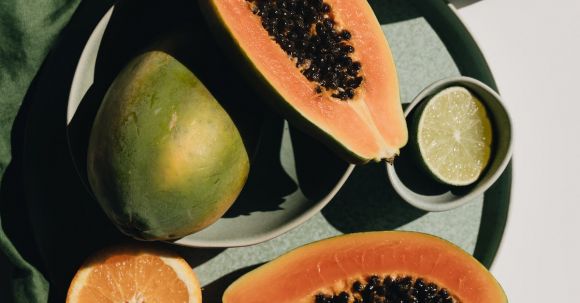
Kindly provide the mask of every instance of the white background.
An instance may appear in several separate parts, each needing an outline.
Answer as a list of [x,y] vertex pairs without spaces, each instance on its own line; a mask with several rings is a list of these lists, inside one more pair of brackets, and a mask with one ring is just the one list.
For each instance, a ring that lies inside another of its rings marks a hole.
[[515,131],[512,199],[507,229],[492,271],[503,286],[511,302],[580,302],[580,0],[484,0],[462,7],[472,1],[457,1],[460,15],[475,37],[483,51],[493,72],[501,94],[511,114]]

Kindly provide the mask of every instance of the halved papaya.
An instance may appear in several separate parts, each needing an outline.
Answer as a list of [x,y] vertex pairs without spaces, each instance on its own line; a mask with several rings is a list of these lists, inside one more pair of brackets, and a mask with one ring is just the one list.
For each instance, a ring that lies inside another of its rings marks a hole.
[[447,303],[460,302],[495,303],[508,302],[505,294],[501,287],[491,274],[473,257],[451,243],[431,235],[413,232],[388,231],[350,234],[319,241],[294,250],[244,275],[228,287],[223,296],[223,303],[294,302],[330,303],[409,302],[423,303],[428,302]]
[[395,65],[387,41],[376,17],[366,0],[199,0],[212,29],[225,46],[241,65],[243,71],[279,112],[293,124],[324,142],[350,162],[355,163],[393,159],[407,142],[407,129],[399,97],[399,86]]

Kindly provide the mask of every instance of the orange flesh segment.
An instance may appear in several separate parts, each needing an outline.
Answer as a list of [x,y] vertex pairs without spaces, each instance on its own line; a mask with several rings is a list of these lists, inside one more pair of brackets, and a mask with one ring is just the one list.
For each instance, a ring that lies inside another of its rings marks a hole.
[[[239,44],[255,66],[281,95],[306,118],[314,123],[324,131],[340,141],[358,155],[368,159],[378,160],[391,156],[407,143],[407,130],[400,102],[397,76],[393,59],[381,28],[371,8],[365,0],[329,0],[325,1],[330,5],[338,27],[345,26],[352,34],[351,43],[355,49],[353,59],[362,62],[363,84],[358,88],[355,98],[346,102],[331,97],[329,93],[315,94],[316,84],[307,80],[301,73],[292,60],[268,34],[262,26],[260,17],[251,12],[247,0],[212,0],[216,10]],[[348,25],[344,24],[343,20],[348,20]]]
[[226,291],[223,298],[223,303],[268,302],[314,302],[314,296],[320,292],[327,293],[349,290],[355,280],[372,275],[384,276],[408,275],[425,279],[449,290],[450,294],[464,303],[475,302],[507,302],[503,291],[492,275],[486,271],[482,274],[483,267],[469,255],[458,248],[433,236],[415,233],[385,232],[371,232],[338,237],[307,245],[281,257],[249,273],[232,284]]
[[[364,98],[365,103],[368,107],[375,125],[377,126],[385,141],[391,147],[403,147],[407,142],[407,130],[400,102],[398,78],[393,58],[386,39],[380,25],[367,1],[340,0],[329,1],[338,3],[334,7],[338,23],[341,19],[349,20],[349,24],[356,25],[348,28],[353,37],[350,42],[354,45],[358,59],[365,64],[362,69],[364,78],[369,81],[363,82]],[[372,48],[367,46],[368,41],[374,41],[378,37],[382,37],[383,43],[374,43]],[[351,7],[357,4],[362,7]]]
[[85,283],[79,293],[77,302],[87,303],[98,302],[154,302],[183,303],[190,302],[187,286],[178,276],[172,267],[168,266],[162,259],[157,256],[142,254],[137,256],[129,254],[122,254],[108,257],[104,262],[93,265]]

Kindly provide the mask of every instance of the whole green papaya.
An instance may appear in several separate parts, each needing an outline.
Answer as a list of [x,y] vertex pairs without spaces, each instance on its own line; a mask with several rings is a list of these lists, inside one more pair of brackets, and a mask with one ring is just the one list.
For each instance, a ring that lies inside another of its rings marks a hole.
[[165,240],[178,238],[203,229],[221,217],[237,198],[247,179],[249,168],[249,158],[238,129],[226,111],[192,72],[170,55],[160,51],[149,51],[132,60],[119,74],[109,88],[99,109],[92,128],[88,152],[87,164],[89,183],[98,201],[108,216],[121,231],[136,238],[146,240]]

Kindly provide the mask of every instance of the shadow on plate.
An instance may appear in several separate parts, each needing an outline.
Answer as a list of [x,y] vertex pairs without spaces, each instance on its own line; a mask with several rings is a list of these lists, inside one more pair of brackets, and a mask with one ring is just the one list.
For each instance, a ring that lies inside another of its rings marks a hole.
[[389,24],[403,21],[420,17],[422,16],[414,9],[414,7],[408,3],[413,1],[405,0],[369,0],[368,2],[373,9],[375,13],[380,24]]
[[236,201],[223,217],[228,218],[237,217],[241,215],[249,215],[253,212],[258,211],[273,211],[282,209],[279,205],[285,201],[285,197],[296,191],[298,187],[296,183],[286,172],[282,166],[280,158],[280,152],[282,145],[284,126],[284,120],[276,115],[272,114],[267,117],[262,130],[261,129],[260,145],[251,165],[250,173],[247,181],[242,191]]
[[[341,232],[345,233],[395,229],[421,217],[427,213],[408,204],[396,193],[390,184],[384,163],[370,163],[356,167],[350,178],[341,189],[333,200],[322,212],[328,222]],[[395,159],[397,165],[404,165],[415,166],[414,162],[407,159],[404,147],[400,156]],[[428,190],[436,191],[441,190],[437,187],[431,187],[431,181],[426,179],[418,182],[425,182]],[[405,177],[413,177],[408,173]],[[403,104],[404,109],[409,104]]]
[[240,277],[252,270],[258,267],[263,264],[254,265],[239,269],[228,274],[222,277],[207,285],[203,286],[202,291],[202,297],[204,303],[222,303],[222,296],[227,287],[236,280]]
[[463,7],[471,5],[480,1],[482,0],[449,0],[449,2],[455,6],[457,8],[463,8]]
[[322,214],[332,226],[344,233],[395,229],[423,216],[426,212],[415,208],[402,200],[389,184],[385,167],[383,163],[370,163],[356,168],[349,179],[333,200],[322,210]]
[[[248,215],[256,211],[266,211],[281,210],[280,204],[286,201],[285,197],[299,190],[312,204],[320,200],[332,190],[340,180],[348,167],[347,163],[332,155],[332,152],[310,136],[295,128],[287,126],[281,118],[273,114],[267,117],[261,135],[261,142],[246,185],[237,200],[223,217],[229,218],[241,215]],[[289,136],[290,140],[284,141],[285,133]],[[283,168],[287,165],[291,165],[295,168]]]

